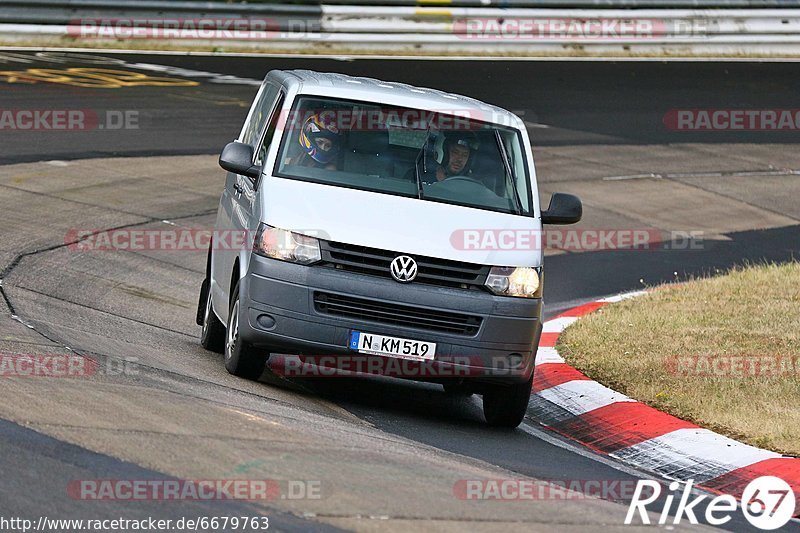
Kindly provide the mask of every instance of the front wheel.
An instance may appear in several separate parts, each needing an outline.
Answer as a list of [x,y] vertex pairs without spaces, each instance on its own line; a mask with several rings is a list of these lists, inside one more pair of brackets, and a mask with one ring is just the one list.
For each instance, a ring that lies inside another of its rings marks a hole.
[[240,308],[239,283],[237,280],[232,296],[225,343],[225,367],[229,373],[246,379],[257,380],[264,371],[267,357],[265,353],[259,351],[241,339],[239,332]]
[[483,393],[483,406],[484,416],[488,424],[496,427],[515,428],[521,423],[527,411],[531,393],[533,376],[525,382],[508,386],[493,385]]
[[472,396],[473,390],[466,384],[462,382],[446,382],[442,384],[444,389],[445,393],[450,396],[462,396],[467,397]]
[[201,344],[205,349],[218,353],[223,353],[225,344],[225,327],[217,317],[213,310],[210,289],[210,282],[206,277],[201,288],[200,299],[199,321],[202,328],[200,340]]

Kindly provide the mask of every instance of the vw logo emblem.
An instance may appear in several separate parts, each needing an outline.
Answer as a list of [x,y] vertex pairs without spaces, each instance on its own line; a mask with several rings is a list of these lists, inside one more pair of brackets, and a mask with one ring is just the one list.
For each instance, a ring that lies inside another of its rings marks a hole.
[[390,265],[390,273],[395,280],[402,283],[407,283],[413,281],[417,274],[417,264],[414,259],[406,255],[402,255],[395,258]]

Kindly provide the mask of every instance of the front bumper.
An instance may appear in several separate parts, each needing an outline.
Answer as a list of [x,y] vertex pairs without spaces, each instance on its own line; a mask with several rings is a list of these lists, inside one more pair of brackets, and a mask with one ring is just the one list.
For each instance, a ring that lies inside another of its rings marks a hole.
[[[348,348],[351,330],[436,343],[434,366],[451,369],[439,375],[468,376],[492,381],[519,382],[530,378],[541,331],[542,300],[494,296],[488,292],[432,286],[418,283],[402,284],[387,279],[317,266],[304,266],[271,259],[253,254],[247,274],[241,281],[240,295],[242,312],[247,314],[240,319],[240,334],[246,342],[275,352],[316,356],[339,354],[359,355]],[[382,302],[477,316],[482,319],[476,334],[457,334],[386,323],[371,319],[355,319],[327,314],[315,307],[314,293],[319,291]]]

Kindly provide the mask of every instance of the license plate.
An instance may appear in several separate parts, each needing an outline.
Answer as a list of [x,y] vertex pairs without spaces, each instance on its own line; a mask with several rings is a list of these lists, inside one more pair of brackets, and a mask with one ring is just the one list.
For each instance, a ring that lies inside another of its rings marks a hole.
[[356,331],[352,331],[349,346],[352,349],[362,353],[420,360],[433,360],[435,353],[436,343],[406,339],[380,335]]

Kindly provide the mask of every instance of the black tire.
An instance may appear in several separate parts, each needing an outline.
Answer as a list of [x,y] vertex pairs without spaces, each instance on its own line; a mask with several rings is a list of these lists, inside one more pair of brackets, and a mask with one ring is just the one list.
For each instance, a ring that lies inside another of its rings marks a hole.
[[474,391],[468,386],[465,384],[455,381],[451,382],[446,382],[442,384],[443,387],[446,394],[452,396],[461,396],[468,397],[473,395]]
[[531,393],[533,375],[529,380],[523,383],[506,386],[492,386],[483,392],[483,406],[484,416],[488,424],[495,427],[516,428],[522,421],[527,411]]
[[250,380],[257,380],[263,372],[266,366],[267,356],[265,352],[257,350],[241,339],[238,326],[241,316],[239,296],[239,283],[238,280],[232,294],[228,323],[226,330],[226,336],[224,353],[225,357],[225,367],[229,373]]
[[206,277],[201,288],[198,310],[198,317],[202,326],[200,341],[202,346],[206,349],[213,352],[220,353],[224,353],[226,329],[211,308],[210,282]]

